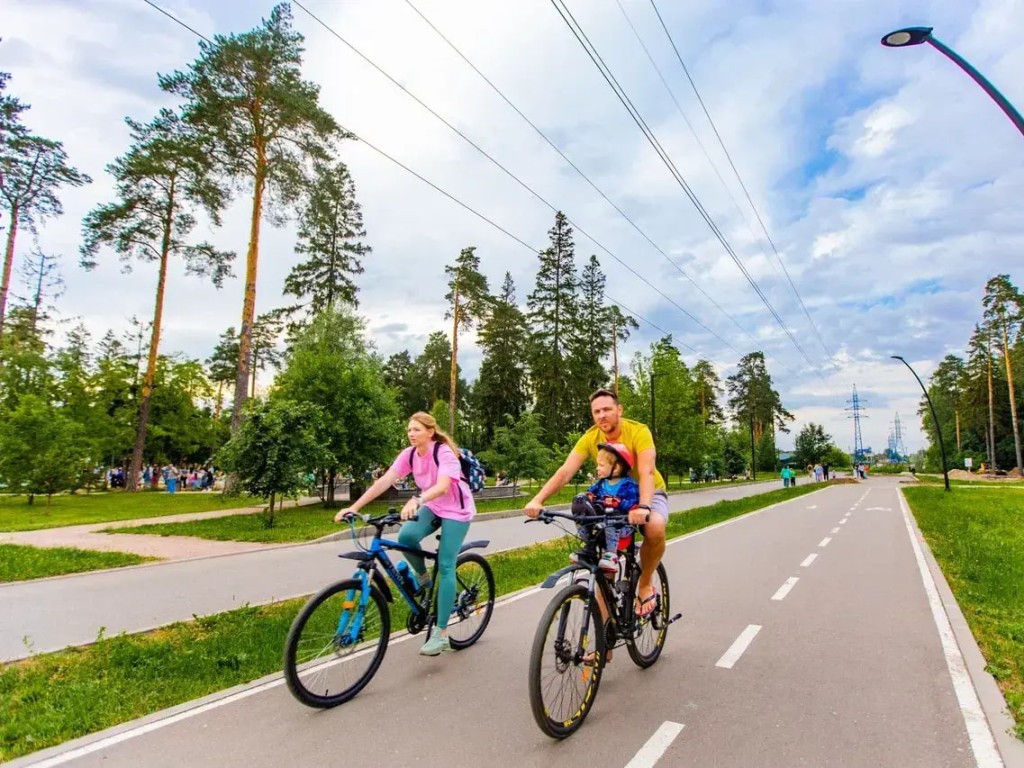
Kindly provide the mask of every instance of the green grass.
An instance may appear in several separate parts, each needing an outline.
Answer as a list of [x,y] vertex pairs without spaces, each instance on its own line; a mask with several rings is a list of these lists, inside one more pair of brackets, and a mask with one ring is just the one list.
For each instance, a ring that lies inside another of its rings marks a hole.
[[[251,515],[236,515],[219,518],[178,523],[158,523],[134,527],[109,528],[105,532],[146,534],[166,536],[190,536],[221,541],[280,543],[309,541],[343,529],[332,521],[336,510],[327,510],[320,506],[308,506],[296,509],[289,509],[276,513],[274,527],[267,528],[262,517]],[[533,492],[517,498],[477,501],[477,509],[479,514],[520,509],[532,498]],[[578,491],[570,487],[561,491],[549,500],[548,505],[568,504]],[[402,506],[396,502],[375,502],[363,508],[366,514],[383,514],[389,507]],[[671,492],[694,492],[724,483],[692,485],[687,482],[677,491],[678,483],[669,487]],[[728,485],[743,485],[745,481],[738,481]]]
[[1016,723],[1016,735],[1024,740],[1024,507],[1020,494],[1013,489],[995,489],[984,494],[958,492],[946,493],[942,488],[914,487],[903,490],[918,524],[949,584],[987,661],[989,672],[996,678]]
[[138,519],[177,514],[241,508],[260,505],[262,501],[248,496],[227,496],[213,492],[181,492],[174,494],[156,491],[130,493],[123,491],[110,491],[102,493],[54,496],[48,508],[45,497],[36,497],[34,504],[29,505],[25,496],[0,496],[0,531],[25,531],[81,524]]
[[[249,607],[171,625],[151,633],[101,638],[91,646],[38,656],[0,669],[0,701],[4,702],[5,717],[0,718],[0,763],[279,671],[281,666],[281,650],[289,627],[304,598],[260,607]],[[536,584],[566,563],[573,540],[562,539],[489,556],[499,596]],[[822,486],[803,486],[673,514],[668,533],[672,538],[786,499],[804,495]],[[404,602],[394,608],[395,626],[404,627]]]
[[135,565],[156,559],[131,554],[116,552],[100,552],[69,548],[47,548],[10,544],[0,544],[0,583],[10,582],[41,578],[95,570]]
[[[950,486],[965,486],[1004,489],[1013,489],[1020,490],[1024,489],[1024,480],[962,480],[950,478]],[[918,480],[925,485],[944,485],[943,475],[924,475],[918,474]]]

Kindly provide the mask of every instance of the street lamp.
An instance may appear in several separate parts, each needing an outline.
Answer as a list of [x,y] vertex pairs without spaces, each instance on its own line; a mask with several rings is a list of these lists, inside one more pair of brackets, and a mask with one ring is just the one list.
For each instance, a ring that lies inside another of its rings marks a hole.
[[935,426],[938,437],[942,461],[945,488],[946,492],[951,490],[949,480],[945,449],[940,425],[933,405],[927,390],[922,381],[907,361],[901,356],[894,355],[890,358],[900,360],[908,368],[915,377],[921,387],[929,407]]
[[926,43],[937,49],[964,70],[1000,107],[1021,133],[1024,136],[1024,118],[1008,100],[980,72],[953,50],[931,35],[933,27],[908,27],[890,33],[882,37],[880,42],[884,46],[892,48],[910,47]]

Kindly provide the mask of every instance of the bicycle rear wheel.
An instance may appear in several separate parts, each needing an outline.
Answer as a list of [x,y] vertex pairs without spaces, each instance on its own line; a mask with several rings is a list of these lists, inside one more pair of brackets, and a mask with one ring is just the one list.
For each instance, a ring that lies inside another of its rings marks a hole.
[[489,564],[484,557],[477,553],[465,552],[458,558],[456,568],[456,598],[447,628],[448,638],[453,649],[460,650],[469,647],[479,639],[487,627],[493,612],[495,596],[495,583],[493,573]]
[[[627,649],[631,659],[638,667],[645,668],[652,666],[659,658],[664,645],[668,628],[670,602],[667,572],[660,562],[651,582],[659,596],[656,609],[645,617],[634,616],[634,631],[631,638],[627,640]],[[633,573],[630,584],[631,594],[636,595],[639,571]],[[632,605],[629,610],[635,610]]]
[[529,690],[532,713],[540,729],[550,737],[560,739],[571,735],[582,725],[596,698],[605,662],[605,637],[597,606],[586,586],[574,584],[566,587],[554,597],[542,616],[533,641],[529,672]]
[[366,604],[361,606],[362,582],[353,578],[326,587],[309,600],[294,620],[285,644],[284,655],[284,672],[288,688],[299,701],[311,707],[328,708],[344,703],[359,693],[373,677],[382,662],[389,641],[390,617],[386,601],[376,587],[371,586]]

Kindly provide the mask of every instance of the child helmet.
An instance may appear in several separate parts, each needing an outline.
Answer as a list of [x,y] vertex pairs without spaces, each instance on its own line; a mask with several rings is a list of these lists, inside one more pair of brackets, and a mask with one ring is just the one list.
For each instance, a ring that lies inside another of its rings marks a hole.
[[626,465],[629,470],[634,469],[634,458],[632,453],[623,443],[616,443],[602,442],[597,445],[598,450],[604,449],[610,452]]

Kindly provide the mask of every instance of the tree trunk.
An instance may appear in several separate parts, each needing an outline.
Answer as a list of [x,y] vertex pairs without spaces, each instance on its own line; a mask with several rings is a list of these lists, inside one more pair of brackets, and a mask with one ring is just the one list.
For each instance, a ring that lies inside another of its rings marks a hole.
[[1006,324],[1004,321],[1003,326],[1003,339],[1004,355],[1008,385],[1011,415],[1015,448],[1016,467],[1020,471],[1024,471],[1024,461],[1022,461],[1022,455],[1019,426],[1017,418],[1017,414],[1011,362]]
[[335,499],[336,485],[336,470],[330,469],[327,476],[327,490],[325,504],[332,505]]
[[449,418],[449,434],[454,437],[455,425],[457,374],[458,332],[460,317],[458,283],[456,279],[453,289],[453,324],[452,353],[450,377]]
[[34,505],[34,494],[29,493],[28,498],[28,505]]
[[251,379],[250,398],[255,396],[258,366],[259,361],[258,359],[259,349],[254,347],[252,351],[252,374]]
[[219,421],[223,403],[223,381],[218,381],[217,386],[217,396],[214,411],[214,420]]
[[996,467],[995,433],[994,426],[994,394],[992,364],[991,347],[991,343],[987,351],[988,361],[988,398],[989,420],[988,428],[989,432],[989,443],[990,447],[989,464],[990,471],[994,471]]
[[960,452],[961,450],[961,435],[960,416],[958,408],[955,412],[955,423],[956,435],[957,451]]
[[265,151],[262,146],[258,146],[251,216],[250,237],[248,247],[244,296],[239,345],[239,353],[234,396],[234,408],[231,421],[231,433],[236,433],[242,422],[243,409],[247,399],[249,378],[249,360],[251,352],[252,330],[255,313],[256,287],[259,239],[263,197],[267,171]]
[[0,340],[2,340],[4,322],[6,315],[7,296],[9,291],[13,262],[18,221],[19,209],[16,202],[10,208],[10,221],[6,245],[2,282],[0,286]]
[[142,464],[151,406],[151,400],[157,364],[165,292],[174,208],[174,180],[172,179],[161,247],[161,258],[155,300],[147,365],[142,388],[142,400],[140,408],[137,433],[126,480],[126,491],[139,491],[138,478]]

